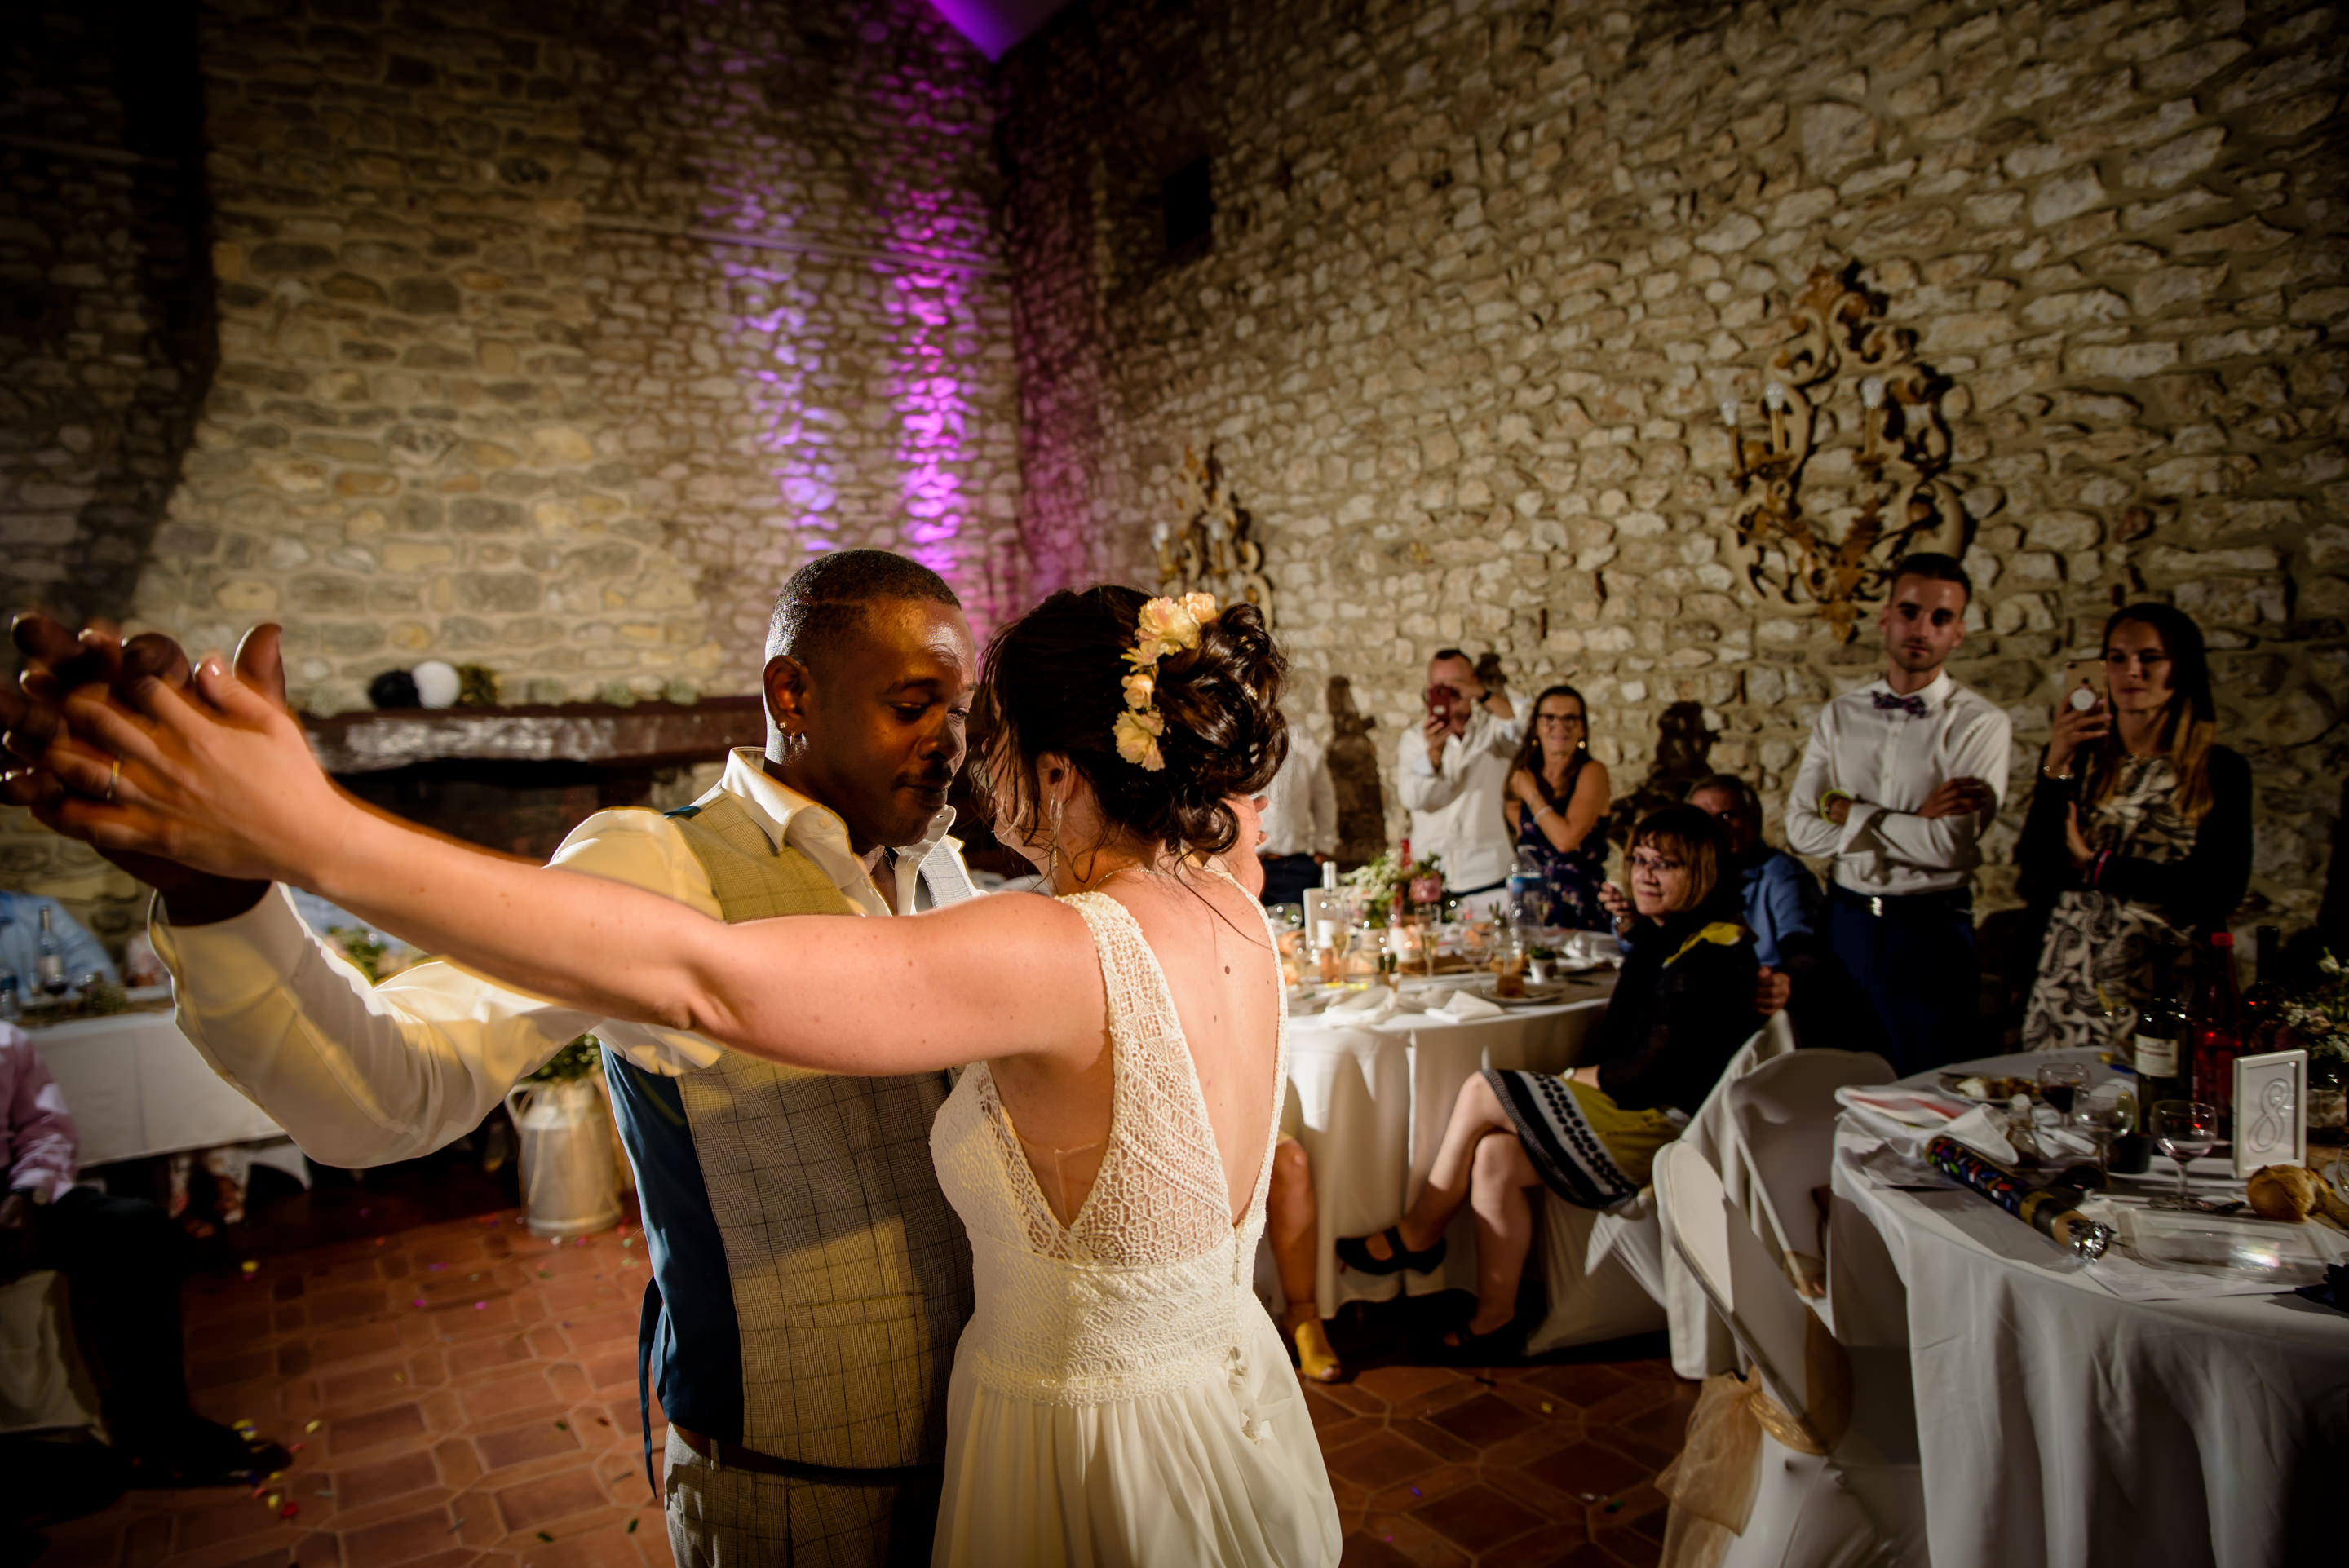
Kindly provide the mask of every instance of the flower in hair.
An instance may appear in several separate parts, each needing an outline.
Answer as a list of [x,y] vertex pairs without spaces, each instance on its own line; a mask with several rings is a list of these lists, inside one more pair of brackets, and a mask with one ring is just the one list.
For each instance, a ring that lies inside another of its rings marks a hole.
[[1116,748],[1122,758],[1152,772],[1163,769],[1164,763],[1157,738],[1163,731],[1164,719],[1155,709],[1142,711],[1128,711],[1118,714],[1113,728]]
[[1168,654],[1199,647],[1204,625],[1220,614],[1214,595],[1191,592],[1181,598],[1159,597],[1146,602],[1137,614],[1136,645],[1124,655],[1133,671],[1121,679],[1126,710],[1119,714],[1112,727],[1116,748],[1122,758],[1149,772],[1162,770],[1165,762],[1157,738],[1164,734],[1164,720],[1155,705],[1156,665]]

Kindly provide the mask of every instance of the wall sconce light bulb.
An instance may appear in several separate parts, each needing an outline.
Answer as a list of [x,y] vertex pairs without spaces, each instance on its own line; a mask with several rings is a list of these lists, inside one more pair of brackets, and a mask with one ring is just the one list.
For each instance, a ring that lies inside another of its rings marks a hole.
[[1862,380],[1859,387],[1860,397],[1865,407],[1872,410],[1882,407],[1886,389],[1884,380],[1877,377],[1868,377]]

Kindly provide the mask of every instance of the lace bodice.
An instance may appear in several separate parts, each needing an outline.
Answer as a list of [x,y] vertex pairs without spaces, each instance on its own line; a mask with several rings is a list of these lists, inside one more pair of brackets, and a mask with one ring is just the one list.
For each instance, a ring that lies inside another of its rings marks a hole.
[[[1123,1398],[1238,1362],[1240,1311],[1260,1311],[1250,1290],[1279,1119],[1276,1097],[1248,1203],[1237,1225],[1230,1217],[1228,1186],[1203,1092],[1164,973],[1132,913],[1106,894],[1080,893],[1062,900],[1085,919],[1101,956],[1112,1045],[1112,1113],[1107,1144],[1091,1191],[1066,1227],[1052,1214],[985,1062],[968,1069],[933,1126],[932,1149],[942,1188],[963,1219],[972,1243],[978,1307],[957,1358],[984,1381],[1039,1398],[1074,1403]],[[1287,1071],[1284,996],[1271,1090],[1277,1097]],[[1278,962],[1268,925],[1266,965]]]

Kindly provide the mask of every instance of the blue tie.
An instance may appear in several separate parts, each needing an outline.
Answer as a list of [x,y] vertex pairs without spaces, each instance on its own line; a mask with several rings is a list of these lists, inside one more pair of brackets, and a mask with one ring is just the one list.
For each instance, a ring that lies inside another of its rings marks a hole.
[[1914,695],[1903,696],[1883,692],[1872,692],[1871,696],[1875,707],[1878,711],[1902,710],[1913,717],[1924,717],[1927,711],[1926,704],[1921,697]]

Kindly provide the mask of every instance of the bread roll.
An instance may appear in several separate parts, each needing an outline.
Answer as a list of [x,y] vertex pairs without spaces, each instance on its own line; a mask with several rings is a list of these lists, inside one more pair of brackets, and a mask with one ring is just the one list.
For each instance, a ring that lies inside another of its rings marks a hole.
[[2262,1166],[2250,1177],[2246,1195],[2253,1211],[2266,1219],[2295,1222],[2304,1221],[2320,1207],[2320,1193],[2325,1192],[2325,1185],[2309,1171],[2298,1165]]

